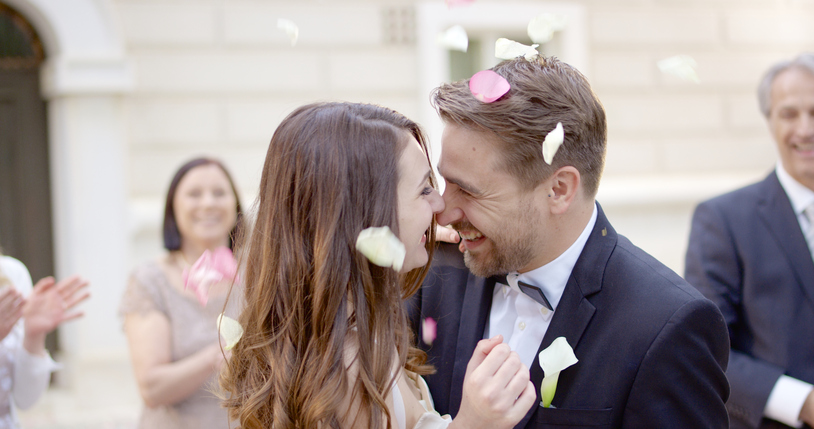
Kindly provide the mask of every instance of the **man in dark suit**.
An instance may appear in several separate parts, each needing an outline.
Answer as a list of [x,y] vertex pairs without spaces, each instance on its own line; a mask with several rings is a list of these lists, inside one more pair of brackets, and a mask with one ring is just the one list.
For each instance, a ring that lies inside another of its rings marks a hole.
[[780,159],[774,171],[763,181],[699,204],[695,212],[686,259],[686,279],[720,307],[729,328],[731,351],[728,372],[732,395],[727,405],[733,428],[765,428],[814,425],[814,396],[811,392],[814,381],[814,264],[811,251],[814,246],[812,223],[814,219],[814,55],[806,54],[774,66],[765,74],[758,91],[759,103],[776,143]]
[[[445,210],[437,216],[439,224],[452,226],[462,236],[463,259],[455,248],[440,248],[424,285],[410,303],[414,326],[431,317],[437,324],[437,335],[431,346],[423,346],[438,372],[427,378],[438,411],[455,415],[459,412],[467,363],[479,341],[499,334],[529,369],[538,396],[543,373],[537,354],[559,337],[565,337],[579,361],[561,372],[551,408],[534,405],[517,427],[727,428],[725,404],[729,389],[724,373],[727,364],[728,342],[723,317],[716,307],[679,276],[616,233],[595,200],[606,149],[606,123],[604,110],[580,72],[554,58],[537,57],[531,60],[520,58],[503,62],[492,69],[509,83],[510,91],[490,104],[473,96],[466,80],[441,86],[433,93],[433,102],[445,124],[439,170],[445,181]],[[564,127],[564,141],[549,162],[544,159],[542,143],[559,122]]]

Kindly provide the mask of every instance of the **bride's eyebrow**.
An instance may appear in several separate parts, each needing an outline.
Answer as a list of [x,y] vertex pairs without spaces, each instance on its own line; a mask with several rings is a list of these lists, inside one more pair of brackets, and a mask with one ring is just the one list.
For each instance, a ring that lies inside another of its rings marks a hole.
[[430,176],[431,172],[432,171],[428,169],[428,170],[421,180],[418,185],[419,188],[423,188],[424,184],[426,183]]

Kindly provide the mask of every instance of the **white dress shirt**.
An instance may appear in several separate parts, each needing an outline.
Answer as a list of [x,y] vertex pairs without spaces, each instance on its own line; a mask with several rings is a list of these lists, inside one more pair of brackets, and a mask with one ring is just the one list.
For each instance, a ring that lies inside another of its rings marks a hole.
[[[489,319],[484,332],[484,338],[489,338],[502,333],[504,341],[513,351],[517,352],[522,362],[530,369],[536,357],[537,352],[560,300],[572,271],[585,245],[596,222],[598,211],[595,203],[592,216],[579,237],[568,249],[554,260],[543,266],[522,274],[515,272],[507,274],[507,285],[497,282],[495,286]],[[538,287],[542,290],[554,311],[549,310],[522,292],[517,285],[518,280]]]
[[[764,416],[790,426],[799,427],[803,425],[799,419],[799,415],[806,398],[814,388],[811,384],[785,375],[781,375],[771,392],[764,410]],[[799,183],[783,168],[782,164],[778,162],[776,172],[779,182],[788,196],[804,236],[811,225],[803,211],[814,202],[814,191]]]

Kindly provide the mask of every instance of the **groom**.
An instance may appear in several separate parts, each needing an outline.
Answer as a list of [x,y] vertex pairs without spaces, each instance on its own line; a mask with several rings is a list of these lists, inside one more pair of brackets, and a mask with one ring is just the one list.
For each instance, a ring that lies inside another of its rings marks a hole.
[[[543,408],[537,401],[517,428],[569,427],[678,428],[728,428],[725,404],[730,391],[725,375],[729,350],[727,329],[720,311],[680,277],[616,232],[595,200],[606,149],[606,122],[604,110],[581,73],[555,58],[519,59],[498,64],[493,70],[509,81],[510,91],[490,104],[474,98],[466,80],[437,87],[431,99],[445,124],[438,170],[446,182],[444,211],[438,215],[438,224],[452,226],[462,237],[463,261],[455,246],[444,245],[438,250],[426,282],[410,303],[415,329],[428,317],[437,322],[437,335],[431,346],[422,345],[438,372],[427,379],[437,410],[455,416],[459,410],[466,366],[479,340],[499,334],[528,368],[537,394],[544,375],[537,355],[558,337],[566,338],[579,362],[561,372],[551,408]],[[549,164],[544,160],[541,144],[559,122],[564,128],[564,141]]]

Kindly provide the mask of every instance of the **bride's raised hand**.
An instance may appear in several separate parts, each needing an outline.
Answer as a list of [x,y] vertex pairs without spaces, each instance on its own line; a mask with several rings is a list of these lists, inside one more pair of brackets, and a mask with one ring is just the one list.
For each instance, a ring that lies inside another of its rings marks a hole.
[[530,380],[529,370],[520,360],[519,356],[503,343],[501,335],[479,342],[468,364],[463,386],[462,402],[459,412],[450,427],[471,428],[512,428],[522,419],[533,405],[537,397],[534,387]]

